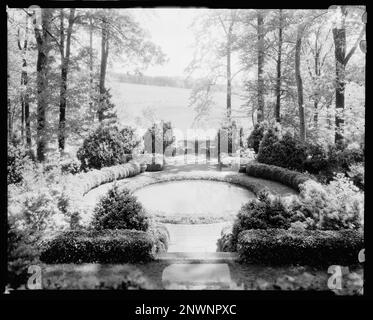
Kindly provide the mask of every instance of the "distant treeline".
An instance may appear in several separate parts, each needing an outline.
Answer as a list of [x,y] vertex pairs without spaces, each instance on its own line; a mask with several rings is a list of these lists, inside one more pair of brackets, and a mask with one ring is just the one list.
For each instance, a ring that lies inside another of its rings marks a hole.
[[138,74],[132,75],[134,74],[113,73],[113,76],[117,78],[121,82],[150,85],[164,86],[173,87],[187,88],[189,89],[193,87],[195,80],[184,79],[180,77],[156,76],[150,76]]
[[[113,73],[113,76],[121,82],[140,84],[161,86],[174,87],[192,89],[196,83],[197,79],[187,79],[180,77],[158,76],[150,76],[138,74],[135,75],[131,74],[117,73]],[[215,90],[224,89],[224,86],[221,86],[219,89],[220,85],[216,85]]]

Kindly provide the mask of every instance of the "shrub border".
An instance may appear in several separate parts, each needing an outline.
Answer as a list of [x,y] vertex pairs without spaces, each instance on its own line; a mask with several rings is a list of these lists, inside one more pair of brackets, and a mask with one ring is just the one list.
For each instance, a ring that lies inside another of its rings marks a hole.
[[313,180],[312,178],[302,173],[284,168],[273,165],[269,165],[261,163],[256,162],[252,162],[246,165],[246,174],[250,176],[266,179],[278,182],[288,186],[299,192],[300,190],[299,186],[305,182],[309,180]]
[[305,230],[263,229],[243,230],[238,236],[237,251],[241,261],[251,263],[257,263],[275,265],[288,265],[293,264],[325,266],[336,264],[339,265],[354,265],[358,264],[358,253],[364,247],[363,232],[356,230],[341,230],[337,231],[327,230]]
[[165,230],[155,227],[148,232],[127,229],[115,230],[107,229],[98,231],[96,230],[74,230],[62,232],[53,238],[45,241],[41,246],[41,251],[40,260],[45,263],[49,264],[62,263],[104,263],[147,262],[155,259],[157,253],[166,251],[168,243],[168,236]]

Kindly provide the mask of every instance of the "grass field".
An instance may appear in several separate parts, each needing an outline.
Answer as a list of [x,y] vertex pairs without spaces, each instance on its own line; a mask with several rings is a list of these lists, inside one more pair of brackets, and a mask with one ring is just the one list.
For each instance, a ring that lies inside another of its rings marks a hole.
[[[171,121],[173,127],[181,130],[181,137],[187,135],[187,129],[192,128],[193,121],[196,114],[192,107],[188,106],[191,89],[178,88],[126,83],[117,81],[112,77],[108,77],[107,87],[111,89],[112,99],[116,107],[119,120],[122,125],[129,125],[134,127],[147,129],[152,123],[143,116],[143,111],[149,108],[153,109],[157,120]],[[226,108],[226,92],[215,92],[215,105],[212,109],[211,114],[206,121],[204,126],[193,127],[196,129],[214,129],[213,132],[220,127]],[[251,118],[246,115],[240,110],[243,102],[238,95],[232,95],[232,116],[239,126],[245,127],[245,132],[249,132],[252,127]],[[74,141],[69,140],[64,151],[75,157],[76,152],[82,141],[78,140]],[[53,148],[58,146],[56,141]],[[178,138],[177,132],[175,132]]]
[[[117,107],[117,110],[120,121],[124,124],[133,125],[143,125],[141,121],[138,117],[142,118],[142,111],[148,108],[154,109],[157,120],[171,121],[172,125],[177,128],[184,131],[192,126],[193,121],[196,114],[192,107],[188,107],[190,93],[190,89],[146,85],[125,83],[112,80],[108,82],[108,86],[111,90],[113,101]],[[212,110],[211,114],[206,121],[206,128],[218,128],[224,114],[226,106],[226,96],[225,92],[215,92],[215,105]],[[232,117],[241,116],[242,118],[235,119],[237,123],[245,127],[251,126],[251,119],[244,115],[240,108],[243,102],[237,95],[232,96]]]

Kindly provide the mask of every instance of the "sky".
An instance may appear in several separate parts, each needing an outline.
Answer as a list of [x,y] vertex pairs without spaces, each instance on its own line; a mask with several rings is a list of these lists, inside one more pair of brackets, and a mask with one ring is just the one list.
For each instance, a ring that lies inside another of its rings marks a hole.
[[164,65],[158,66],[150,66],[144,73],[151,76],[185,76],[184,70],[190,62],[193,56],[194,48],[193,50],[194,37],[193,32],[190,27],[194,17],[199,14],[200,9],[160,8],[153,9],[133,9],[133,13],[137,21],[141,24],[144,29],[148,31],[153,42],[160,46],[169,60]]

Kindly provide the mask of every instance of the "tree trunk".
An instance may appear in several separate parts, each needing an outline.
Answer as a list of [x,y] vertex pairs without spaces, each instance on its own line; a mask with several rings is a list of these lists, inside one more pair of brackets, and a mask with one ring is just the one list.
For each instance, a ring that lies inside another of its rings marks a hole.
[[339,29],[335,28],[333,31],[333,36],[335,47],[336,73],[336,88],[335,92],[336,96],[335,105],[335,143],[343,142],[343,130],[344,120],[343,113],[345,105],[344,93],[345,89],[345,66],[346,44],[346,33],[344,28]]
[[36,17],[34,17],[35,35],[38,49],[37,62],[37,159],[41,162],[45,160],[45,151],[47,146],[46,131],[46,112],[48,105],[48,81],[47,77],[48,73],[48,58],[50,47],[50,41],[49,28],[53,9],[41,9],[41,27],[37,26]]
[[336,87],[335,91],[336,95],[335,122],[335,144],[344,142],[344,119],[345,95],[345,72],[346,66],[349,60],[356,50],[361,40],[365,33],[366,26],[364,25],[359,35],[354,44],[346,55],[346,34],[345,21],[347,14],[347,7],[341,6],[340,8],[341,12],[340,19],[337,26],[333,28],[333,35],[335,51],[336,69]]
[[155,159],[156,142],[156,128],[157,128],[155,124],[153,125],[154,131],[153,129],[151,133],[152,141],[152,163],[154,166],[156,162]]
[[48,54],[43,50],[38,51],[37,64],[37,88],[38,86],[37,93],[37,149],[37,159],[41,162],[45,160],[45,150],[47,145],[45,128],[46,130],[46,111],[48,103],[46,95],[47,93],[47,74]]
[[305,123],[304,100],[303,102],[303,86],[300,68],[301,62],[300,58],[301,54],[302,39],[304,28],[303,24],[302,25],[298,27],[297,34],[295,52],[295,72],[297,88],[298,98],[299,119],[300,121],[300,139],[301,141],[305,141],[306,136]]
[[314,103],[314,117],[313,115],[314,127],[317,128],[318,126],[318,103],[316,100]]
[[[318,39],[316,36],[315,45],[315,58],[314,56],[315,64],[315,75],[317,79],[318,79],[321,74],[320,59],[320,55],[321,47],[318,46]],[[319,98],[315,97],[314,102],[314,114],[313,118],[314,126],[317,130],[318,126],[318,99]]]
[[23,60],[22,64],[21,81],[21,87],[22,85],[24,91],[22,91],[21,98],[21,137],[23,142],[24,142],[25,134],[25,123],[26,105],[28,109],[29,108],[29,104],[27,92],[26,93],[27,87],[27,81],[28,83],[26,67],[27,69],[27,62],[25,57],[21,60]]
[[92,17],[91,15],[89,19],[90,21],[90,27],[89,31],[90,39],[89,61],[90,82],[90,96],[89,109],[92,115],[93,113],[93,102],[92,104],[93,96],[93,89],[94,91],[93,84],[93,24]]
[[327,118],[326,116],[327,123],[327,127],[330,131],[333,127],[333,124],[332,117],[330,109],[332,109],[329,107],[331,107],[329,103],[326,107],[327,113]]
[[109,49],[107,23],[105,19],[103,22],[102,30],[101,47],[101,58],[100,75],[99,90],[100,96],[100,100],[98,110],[98,120],[101,122],[103,119],[103,108],[102,104],[104,103],[105,85],[106,71],[107,67],[108,49]]
[[227,118],[229,123],[231,123],[231,27],[228,34],[227,49]]
[[277,68],[276,89],[276,98],[275,113],[275,117],[276,121],[280,123],[281,119],[280,115],[281,101],[281,74],[282,44],[283,40],[282,36],[283,28],[282,26],[283,22],[282,9],[279,9],[279,26],[278,33],[279,37],[278,42],[278,49],[277,64]]
[[65,37],[64,32],[64,18],[63,9],[61,9],[61,36],[60,40],[61,62],[61,77],[60,96],[59,119],[58,145],[61,154],[64,150],[65,146],[66,133],[65,131],[66,123],[66,103],[67,81],[68,70],[70,55],[71,37],[72,29],[74,21],[75,9],[70,9],[69,21],[67,30],[66,35],[66,54],[65,51],[65,45],[64,41]]
[[257,42],[258,66],[258,99],[257,120],[258,123],[264,120],[264,81],[263,77],[264,57],[264,19],[262,13],[258,10],[257,17],[257,24],[258,32],[257,36],[258,44]]
[[28,15],[26,15],[26,27],[25,31],[24,52],[23,69],[22,73],[23,79],[23,84],[25,87],[25,93],[23,99],[24,108],[24,112],[25,130],[26,142],[28,149],[31,149],[31,138],[30,117],[29,97],[28,88],[28,83],[27,64],[26,55],[28,47],[28,26],[29,24],[28,19]]
[[64,151],[65,145],[65,136],[66,114],[66,105],[67,75],[67,67],[64,62],[64,64],[61,69],[61,78],[60,97],[59,118],[59,125],[58,146],[61,153]]
[[[30,149],[31,149],[32,145],[31,135],[30,116],[29,100],[29,96],[27,92],[25,95],[25,106],[24,110],[25,114],[24,113],[25,119],[25,131],[27,148]],[[28,84],[28,78],[26,78],[27,82],[25,83],[26,87]]]
[[28,48],[28,27],[29,17],[26,13],[25,26],[25,32],[23,44],[21,40],[20,29],[18,29],[18,47],[21,52],[22,56],[22,64],[21,81],[21,85],[22,89],[20,98],[21,102],[21,138],[24,143],[25,134],[26,132],[26,141],[28,148],[31,148],[31,137],[29,115],[29,95],[27,91],[28,82],[27,65],[27,61],[26,56]]
[[[13,123],[12,116],[11,103],[9,95],[8,94],[7,103],[7,116],[8,124],[7,122],[8,128],[8,139],[10,139],[12,138],[13,130]],[[10,80],[9,72],[7,75],[7,80],[8,88],[10,87],[9,78]]]
[[59,116],[58,139],[58,147],[60,152],[62,152],[64,148],[64,135],[65,119],[66,99],[65,95],[66,89],[66,80],[67,74],[65,56],[65,41],[64,18],[64,9],[60,9],[60,45],[59,50],[60,48],[61,70],[60,95],[59,110]]

